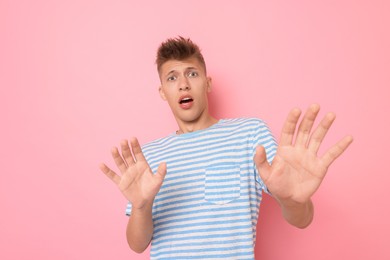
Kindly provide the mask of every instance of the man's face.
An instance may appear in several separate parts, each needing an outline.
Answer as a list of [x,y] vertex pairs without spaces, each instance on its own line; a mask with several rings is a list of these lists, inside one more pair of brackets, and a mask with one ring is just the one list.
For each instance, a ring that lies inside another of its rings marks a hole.
[[164,63],[161,67],[159,74],[161,82],[160,93],[162,99],[167,101],[177,121],[184,123],[195,123],[202,119],[208,117],[208,100],[207,95],[211,90],[211,78],[207,77],[204,67],[201,64],[195,57],[180,61],[176,60],[171,60]]

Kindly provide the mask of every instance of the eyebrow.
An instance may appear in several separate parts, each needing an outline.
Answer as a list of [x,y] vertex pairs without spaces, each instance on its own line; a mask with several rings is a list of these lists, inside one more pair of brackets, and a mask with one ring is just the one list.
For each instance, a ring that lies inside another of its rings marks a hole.
[[[193,69],[198,70],[198,68],[194,67],[190,66],[192,67],[188,67],[184,70],[186,71],[191,70],[195,70]],[[170,71],[165,75],[167,76],[171,74],[172,73],[176,72],[176,70],[172,70]]]

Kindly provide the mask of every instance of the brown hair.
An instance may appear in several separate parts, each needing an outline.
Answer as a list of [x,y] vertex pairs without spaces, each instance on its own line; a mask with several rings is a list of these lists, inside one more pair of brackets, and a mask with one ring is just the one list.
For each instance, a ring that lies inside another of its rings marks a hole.
[[181,61],[190,58],[194,57],[199,61],[206,71],[206,65],[202,54],[199,47],[189,39],[180,36],[176,38],[170,38],[163,42],[158,49],[157,53],[156,62],[158,71],[160,71],[161,66],[166,62],[170,60],[177,60]]

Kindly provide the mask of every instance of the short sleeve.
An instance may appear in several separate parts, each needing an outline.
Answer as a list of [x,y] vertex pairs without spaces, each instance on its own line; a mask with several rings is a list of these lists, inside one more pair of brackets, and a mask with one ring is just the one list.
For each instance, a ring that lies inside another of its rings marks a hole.
[[132,204],[129,202],[128,202],[125,210],[125,214],[128,216],[132,215],[131,214],[132,208]]
[[[267,161],[271,164],[276,154],[277,148],[277,143],[267,124],[264,121],[260,120],[259,121],[257,126],[254,130],[253,141],[253,152],[252,156],[254,156],[256,151],[256,147],[260,145],[262,145],[265,149],[266,154],[267,158]],[[269,194],[270,194],[266,186],[260,177],[259,173],[255,164],[253,160],[253,166],[256,180],[258,188],[264,191]]]

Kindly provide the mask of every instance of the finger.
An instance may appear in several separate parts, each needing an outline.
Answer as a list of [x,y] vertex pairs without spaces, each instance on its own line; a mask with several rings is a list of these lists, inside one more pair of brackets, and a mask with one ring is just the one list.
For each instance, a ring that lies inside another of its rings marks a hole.
[[127,140],[122,140],[121,143],[121,147],[122,155],[125,161],[125,162],[128,166],[134,164],[135,162],[130,149],[129,144]]
[[166,163],[164,162],[162,163],[159,164],[159,165],[155,176],[159,178],[161,180],[161,184],[162,183],[166,175],[167,169]]
[[115,147],[113,147],[111,151],[112,155],[113,158],[115,163],[119,169],[122,174],[127,170],[127,166],[125,162],[119,153],[118,149]]
[[267,160],[266,155],[266,153],[264,147],[259,145],[256,149],[256,152],[254,156],[254,161],[255,163],[261,178],[265,183],[268,178],[269,178],[270,172],[271,167]]
[[131,138],[130,141],[131,147],[136,161],[146,161],[146,160],[144,156],[141,148],[137,139],[138,138]]
[[308,149],[317,153],[322,142],[327,133],[330,128],[336,117],[334,113],[328,113],[322,120],[312,135],[309,142]]
[[291,145],[294,135],[296,127],[296,125],[301,114],[301,112],[298,108],[294,108],[296,109],[291,110],[287,117],[287,118],[282,129],[282,131],[280,141],[280,145]]
[[299,126],[296,139],[295,144],[299,146],[306,146],[310,136],[311,130],[320,108],[318,104],[312,104],[308,109],[305,114]]
[[345,151],[352,142],[353,141],[353,137],[351,136],[346,136],[327,151],[322,158],[323,161],[327,168],[328,167],[334,162],[335,158],[336,159]]
[[99,167],[104,174],[109,178],[116,184],[119,185],[121,178],[120,176],[119,176],[113,171],[103,163],[99,165]]

